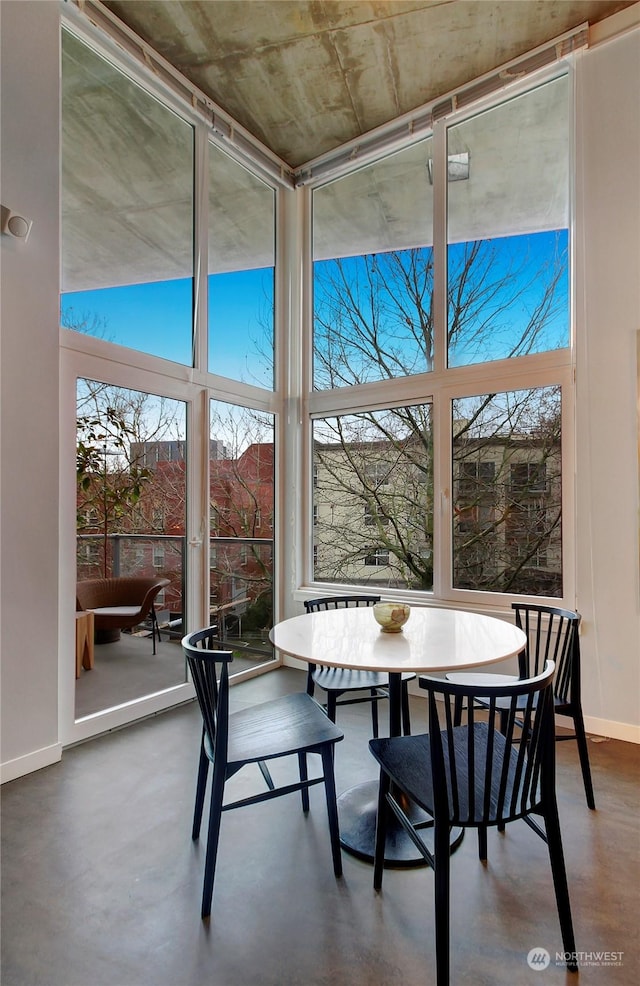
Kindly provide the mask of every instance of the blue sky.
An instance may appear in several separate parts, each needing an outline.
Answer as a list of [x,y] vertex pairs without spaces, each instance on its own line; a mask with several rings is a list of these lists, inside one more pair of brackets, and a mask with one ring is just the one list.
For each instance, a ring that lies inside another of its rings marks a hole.
[[[192,278],[67,293],[62,295],[61,306],[64,325],[94,334],[103,339],[186,365],[192,364]],[[235,379],[250,380],[251,374],[261,377],[263,385],[271,387],[271,368],[264,368],[264,357],[256,352],[256,341],[266,333],[272,333],[273,272],[270,268],[209,276],[210,367],[212,371]],[[259,354],[260,366],[256,366]]]
[[[62,296],[61,305],[64,325],[94,334],[100,338],[186,365],[192,364],[192,279],[184,279],[67,293]],[[216,274],[209,277],[210,370],[221,375],[271,388],[273,383],[272,345],[273,333],[273,268]],[[472,339],[462,340],[450,357],[452,366],[506,356],[540,294],[541,280],[538,276],[515,303],[507,305],[485,334],[480,350]],[[563,230],[492,240],[486,249],[494,250],[489,280],[494,283],[506,274],[511,264],[527,266],[529,278],[558,249],[566,251],[569,234]],[[558,314],[548,322],[540,341],[532,352],[568,344],[568,279],[565,273],[561,291],[564,301]],[[351,278],[363,271],[362,258],[349,258],[343,262]],[[452,270],[466,244],[454,244],[449,247],[449,262]],[[497,293],[487,307],[505,302]],[[330,272],[331,260],[316,266]],[[519,283],[514,280],[508,289],[512,295]]]

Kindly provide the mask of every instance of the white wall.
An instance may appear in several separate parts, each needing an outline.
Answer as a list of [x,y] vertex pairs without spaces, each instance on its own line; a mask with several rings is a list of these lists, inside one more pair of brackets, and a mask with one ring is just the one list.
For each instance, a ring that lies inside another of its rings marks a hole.
[[58,451],[59,121],[59,8],[57,3],[11,1],[0,4],[1,50],[1,203],[33,219],[33,227],[26,244],[5,235],[1,237],[1,430],[0,437],[1,493],[0,547],[1,751],[3,780],[59,759],[58,730]]
[[640,322],[640,29],[585,52],[578,67],[577,199],[578,203],[577,249],[580,278],[577,296],[577,375],[578,409],[577,427],[578,605],[583,615],[583,704],[592,730],[640,742],[640,608],[637,414],[636,409],[636,342]]
[[[59,47],[59,4],[5,0],[0,5],[2,37],[2,204],[24,211],[35,223],[26,245],[2,237],[1,501],[0,642],[2,649],[2,777],[3,781],[56,760],[60,754],[58,727],[58,493]],[[640,31],[584,53],[578,68],[579,121],[578,134],[578,261],[583,273],[578,284],[578,604],[584,615],[584,704],[589,728],[628,739],[640,739],[640,580],[638,558],[638,491],[636,437],[636,333],[640,328],[639,277],[640,263],[639,229],[640,117],[637,104]]]

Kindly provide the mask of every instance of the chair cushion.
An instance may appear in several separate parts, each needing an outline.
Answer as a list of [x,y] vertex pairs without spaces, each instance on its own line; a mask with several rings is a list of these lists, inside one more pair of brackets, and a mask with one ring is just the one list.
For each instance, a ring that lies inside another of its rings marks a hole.
[[91,610],[94,614],[104,616],[122,617],[127,618],[133,617],[140,612],[140,606],[116,606],[112,607],[99,607]]

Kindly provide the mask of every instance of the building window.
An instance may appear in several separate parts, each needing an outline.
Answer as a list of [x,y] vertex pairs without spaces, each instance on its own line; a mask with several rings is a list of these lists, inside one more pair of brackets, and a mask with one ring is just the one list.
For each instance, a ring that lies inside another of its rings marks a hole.
[[369,567],[385,567],[389,565],[389,550],[380,548],[365,556],[364,564]]
[[154,545],[153,550],[153,566],[156,568],[161,569],[164,567],[165,559],[165,552],[164,547],[160,545],[158,546]]
[[379,504],[366,503],[364,507],[364,522],[366,526],[388,525],[390,518],[383,513]]
[[544,493],[546,492],[546,462],[536,462],[514,463],[511,466],[511,490],[513,494],[523,496]]
[[365,470],[366,483],[373,489],[378,489],[379,487],[389,485],[390,481],[390,464],[383,460],[375,459],[366,465]]

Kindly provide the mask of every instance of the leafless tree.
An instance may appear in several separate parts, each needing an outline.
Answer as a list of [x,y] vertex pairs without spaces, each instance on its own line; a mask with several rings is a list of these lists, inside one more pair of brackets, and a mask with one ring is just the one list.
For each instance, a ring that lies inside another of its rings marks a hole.
[[[462,587],[530,591],[531,567],[538,566],[537,579],[554,592],[558,586],[560,519],[559,394],[553,387],[503,395],[487,394],[454,410],[454,582]],[[334,417],[315,424],[314,475],[316,577],[329,581],[363,581],[431,588],[433,575],[433,504],[432,433],[428,400],[422,405]],[[315,266],[314,384],[322,390],[428,372],[434,365],[433,256],[427,248],[321,262]],[[448,285],[448,344],[450,361],[466,363],[518,356],[556,345],[556,327],[566,325],[566,258],[559,241],[553,251],[514,257],[490,241],[461,244],[450,251]]]
[[173,491],[168,488],[167,474],[162,482],[150,464],[148,446],[171,440],[179,442],[181,431],[178,416],[178,404],[174,401],[90,380],[82,379],[78,383],[76,465],[78,490],[77,505],[79,533],[99,532],[102,543],[102,574],[107,575],[110,567],[109,539],[113,534],[152,533],[159,503],[171,503],[173,509],[184,516],[185,488],[184,470],[178,477]]

